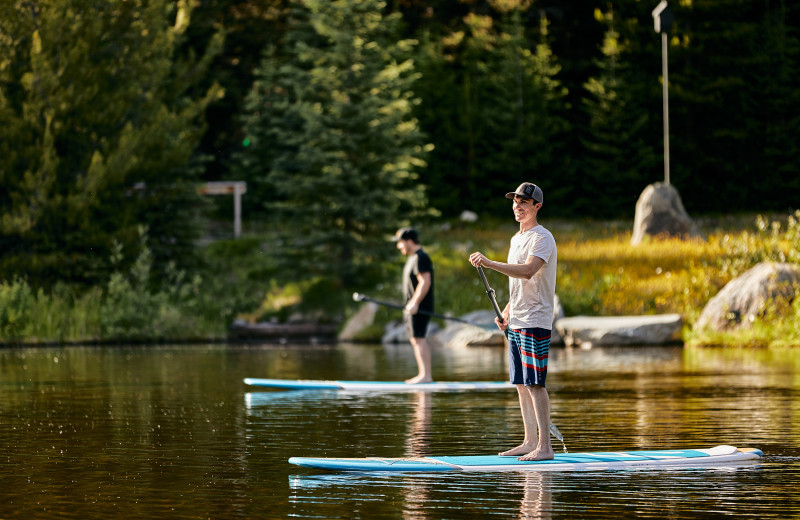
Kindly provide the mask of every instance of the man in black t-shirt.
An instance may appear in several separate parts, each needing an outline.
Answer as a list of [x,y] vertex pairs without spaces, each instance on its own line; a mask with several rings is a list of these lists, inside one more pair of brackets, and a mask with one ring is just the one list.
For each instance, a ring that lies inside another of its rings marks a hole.
[[398,250],[408,258],[404,267],[402,284],[405,303],[404,321],[410,342],[413,347],[418,367],[418,375],[405,381],[410,384],[432,382],[430,349],[425,338],[430,317],[434,307],[434,287],[433,264],[428,254],[424,252],[419,243],[419,238],[416,230],[409,228],[401,228],[395,235],[394,239],[397,243]]

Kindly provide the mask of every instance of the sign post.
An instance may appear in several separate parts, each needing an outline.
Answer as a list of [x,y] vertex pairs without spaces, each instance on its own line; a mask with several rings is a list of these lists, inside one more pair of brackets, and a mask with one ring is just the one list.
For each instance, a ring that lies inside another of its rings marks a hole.
[[651,13],[654,19],[654,28],[656,32],[661,34],[662,48],[663,102],[664,151],[664,166],[665,184],[670,186],[669,137],[669,120],[668,97],[668,33],[672,27],[674,21],[674,17],[671,10],[668,5],[666,0],[662,0]]
[[241,196],[247,192],[246,182],[242,181],[218,181],[216,182],[207,182],[198,189],[201,194],[214,195],[219,195],[234,194],[234,237],[238,238],[241,234]]

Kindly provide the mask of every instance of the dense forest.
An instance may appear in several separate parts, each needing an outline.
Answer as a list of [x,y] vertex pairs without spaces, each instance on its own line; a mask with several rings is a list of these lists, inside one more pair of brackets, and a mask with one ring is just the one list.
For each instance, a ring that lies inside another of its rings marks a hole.
[[[379,242],[401,223],[456,217],[465,209],[498,216],[509,210],[501,195],[527,179],[545,190],[544,215],[570,218],[632,219],[636,200],[647,185],[664,180],[661,35],[654,30],[655,0],[302,0],[18,0],[0,7],[0,280],[23,275],[34,286],[49,286],[58,281],[89,285],[103,282],[116,265],[133,263],[146,245],[157,271],[167,265],[192,266],[199,230],[197,217],[209,204],[195,191],[199,181],[246,180],[245,215],[273,221],[287,262],[322,254],[346,285],[356,268],[366,268],[386,248]],[[800,187],[800,70],[800,4],[784,0],[682,0],[669,2],[675,21],[668,34],[671,181],[691,215],[796,208]]]
[[[632,218],[635,200],[646,185],[663,179],[662,53],[660,35],[655,32],[652,12],[658,1],[624,0],[571,1],[567,0],[445,1],[397,0],[384,6],[385,16],[400,14],[403,24],[401,37],[415,41],[409,54],[419,77],[412,87],[418,101],[413,114],[432,149],[419,173],[433,207],[450,216],[487,205],[496,210],[502,203],[490,197],[525,178],[542,184],[549,196],[547,211],[550,215]],[[800,123],[800,79],[796,65],[800,59],[800,4],[771,0],[696,0],[670,2],[675,21],[669,35],[671,178],[691,214],[726,212],[743,207],[755,210],[784,210],[795,205],[800,182],[798,146],[794,137]],[[196,18],[209,16],[221,24],[254,22],[241,14],[259,8],[261,30],[231,33],[217,64],[227,74],[216,76],[227,91],[226,99],[208,110],[209,129],[201,146],[214,159],[205,172],[210,179],[232,174],[231,160],[247,137],[235,116],[242,113],[251,78],[264,64],[261,53],[266,44],[286,48],[291,16],[283,2],[262,1],[257,8],[253,2],[218,2],[217,10],[197,9]],[[263,192],[258,200],[268,200],[272,195]]]

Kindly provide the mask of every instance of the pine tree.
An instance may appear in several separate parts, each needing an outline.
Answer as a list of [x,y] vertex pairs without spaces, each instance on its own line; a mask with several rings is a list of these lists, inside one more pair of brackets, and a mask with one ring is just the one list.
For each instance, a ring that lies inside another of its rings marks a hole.
[[191,15],[188,2],[161,0],[44,0],[5,5],[0,21],[0,127],[0,175],[4,188],[0,201],[0,245],[4,252],[0,271],[5,277],[24,273],[34,285],[48,286],[56,281],[95,283],[106,277],[113,244],[121,243],[130,262],[137,257],[142,224],[149,230],[149,246],[159,261],[189,259],[195,233],[191,208],[198,203],[191,165],[194,151],[203,130],[203,112],[209,101],[222,93],[215,86],[195,97],[190,94],[222,41],[216,37],[203,57],[182,59],[175,52]]
[[456,214],[466,208],[497,212],[508,211],[503,198],[495,196],[527,179],[558,190],[556,179],[565,174],[559,138],[569,128],[560,106],[567,92],[556,78],[560,69],[547,42],[547,19],[536,16],[537,27],[528,35],[523,17],[528,15],[526,2],[508,2],[495,5],[499,12],[497,21],[490,15],[470,14],[464,18],[463,27],[437,39],[430,37],[425,40],[420,91],[424,100],[418,112],[424,127],[433,137],[435,146],[430,159],[431,183],[437,186],[458,186],[458,190],[434,190],[435,202]]
[[409,57],[414,41],[397,40],[399,15],[383,15],[384,2],[376,0],[308,0],[293,3],[292,15],[283,45],[268,49],[256,74],[257,80],[247,98],[243,126],[249,146],[240,158],[242,173],[256,185],[276,219],[276,224],[283,234],[283,245],[274,251],[298,277],[318,276],[335,278],[346,288],[356,283],[356,275],[373,264],[372,259],[395,253],[386,243],[386,236],[404,221],[413,221],[425,213],[426,201],[423,185],[418,182],[419,171],[424,167],[425,143],[410,110],[417,101],[411,89],[417,75]]
[[771,203],[769,207],[779,210],[796,209],[800,203],[797,196],[800,192],[800,145],[797,138],[800,133],[800,73],[796,64],[800,62],[800,36],[796,30],[800,21],[800,6],[795,2],[778,0],[764,16],[759,33],[763,44],[756,47],[765,49],[758,54],[761,58],[758,68],[762,72],[754,78],[752,89],[754,98],[760,101],[753,113],[759,125],[749,136],[761,154],[758,159],[757,174],[758,181],[750,188],[747,203],[754,199]]
[[598,9],[595,16],[607,29],[601,49],[603,59],[597,60],[598,76],[591,78],[585,85],[584,107],[588,115],[588,124],[583,133],[582,143],[586,149],[581,161],[585,169],[582,173],[581,184],[573,202],[578,212],[607,218],[632,218],[637,198],[647,184],[650,173],[657,169],[658,159],[645,131],[650,115],[641,102],[637,103],[633,91],[627,83],[635,81],[631,74],[626,52],[627,43],[616,29],[615,12],[611,9],[604,13]]
[[796,205],[796,194],[791,188],[797,186],[798,146],[794,137],[798,130],[800,107],[797,66],[800,51],[796,29],[800,7],[796,2],[744,0],[735,4],[720,0],[705,0],[676,8],[676,32],[672,37],[670,66],[672,146],[676,163],[687,166],[688,171],[674,181],[681,188],[687,210],[718,211],[765,209],[785,209]]

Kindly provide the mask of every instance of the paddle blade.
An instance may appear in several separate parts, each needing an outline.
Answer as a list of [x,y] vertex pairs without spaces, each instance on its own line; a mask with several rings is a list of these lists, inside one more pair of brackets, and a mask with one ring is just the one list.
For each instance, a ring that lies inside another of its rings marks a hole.
[[552,435],[558,440],[563,442],[563,436],[561,433],[551,421],[549,429]]

